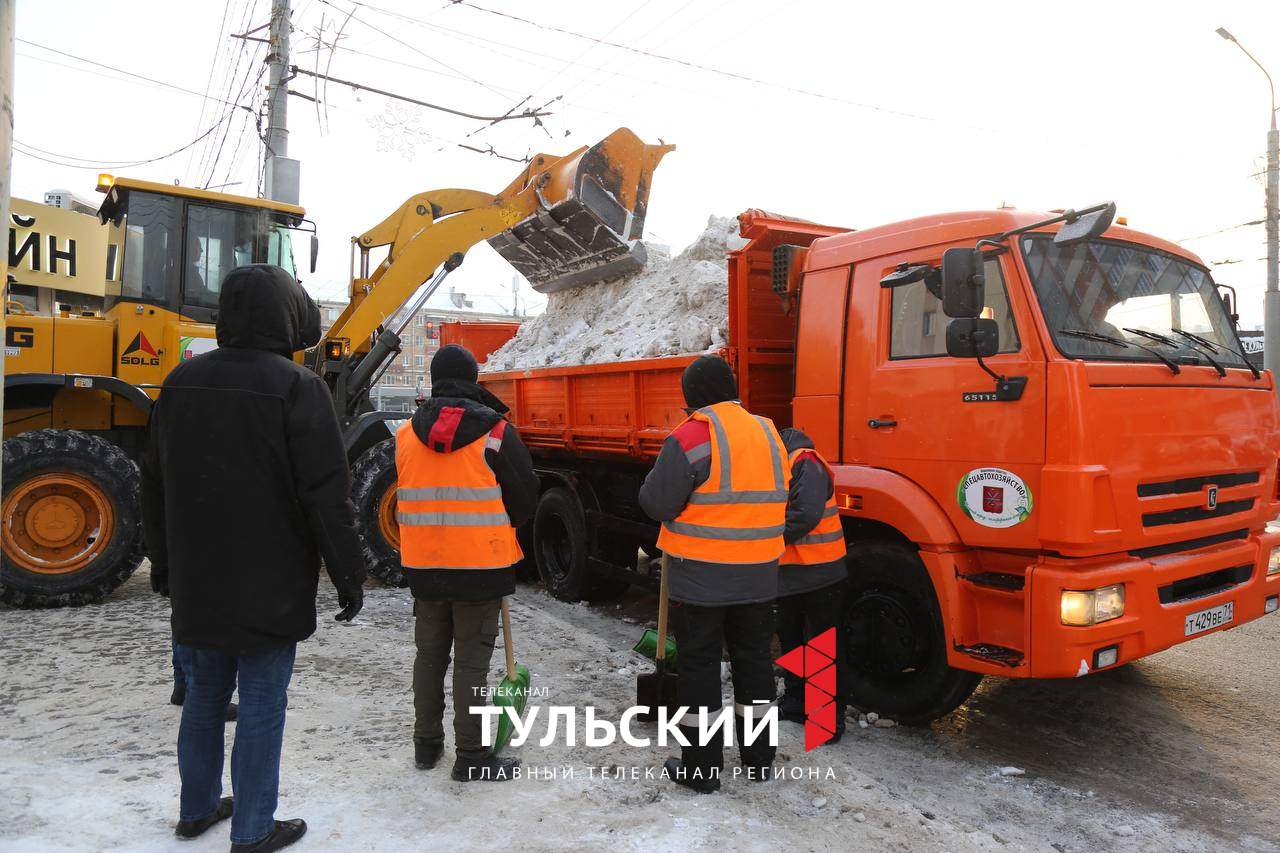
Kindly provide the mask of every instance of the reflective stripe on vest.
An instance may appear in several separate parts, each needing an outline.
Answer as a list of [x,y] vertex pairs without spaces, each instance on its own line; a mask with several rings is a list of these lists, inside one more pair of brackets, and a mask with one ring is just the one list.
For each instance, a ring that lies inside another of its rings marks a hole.
[[[846,556],[846,544],[833,489],[832,494],[827,500],[820,520],[810,532],[793,543],[788,544],[780,561],[780,565],[821,565],[839,560]],[[788,460],[792,468],[803,453],[811,453],[826,472],[830,483],[834,486],[834,472],[828,463],[816,451],[808,447],[793,451]]]
[[502,490],[484,458],[487,449],[499,450],[506,423],[501,420],[490,433],[453,452],[438,452],[422,442],[408,421],[397,431],[397,518],[400,528],[402,565],[406,568],[476,570],[508,568],[523,557],[502,500]]
[[688,503],[675,520],[664,523],[657,543],[666,554],[710,563],[757,564],[777,559],[784,549],[785,511],[790,475],[784,461],[781,438],[770,420],[750,414],[737,402],[724,402],[695,411],[689,418],[707,423],[710,431],[710,475],[690,496]]

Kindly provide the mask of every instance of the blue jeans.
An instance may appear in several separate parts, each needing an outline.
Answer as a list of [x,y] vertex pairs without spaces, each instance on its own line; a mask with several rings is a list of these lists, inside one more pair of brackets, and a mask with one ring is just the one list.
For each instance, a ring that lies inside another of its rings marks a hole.
[[235,802],[230,837],[233,844],[252,844],[265,838],[274,830],[274,816],[278,800],[279,772],[289,682],[292,674],[297,644],[289,644],[263,653],[238,656],[180,645],[181,663],[186,672],[187,687],[178,740],[178,759],[181,782],[180,819],[195,820],[214,813],[222,793],[226,707],[239,681],[240,706],[231,761],[232,788]]
[[191,652],[189,647],[178,645],[176,639],[172,639],[172,663],[175,688],[179,688],[185,691],[187,684],[187,673],[192,666],[188,659]]

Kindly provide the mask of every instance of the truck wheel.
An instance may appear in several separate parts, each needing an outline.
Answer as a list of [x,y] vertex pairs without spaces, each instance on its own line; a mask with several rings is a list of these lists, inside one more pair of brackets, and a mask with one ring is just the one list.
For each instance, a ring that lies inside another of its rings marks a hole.
[[842,627],[849,669],[849,701],[857,707],[910,725],[926,724],[951,712],[966,700],[981,680],[982,675],[953,668],[947,664],[946,637],[934,589],[924,566],[915,550],[900,543],[871,542],[849,544],[848,564],[850,577]]
[[396,520],[397,502],[396,496],[397,480],[394,439],[386,439],[373,446],[360,456],[352,468],[352,500],[355,506],[357,527],[363,558],[369,575],[392,587],[406,587],[408,582],[401,565],[399,548],[400,544],[399,524]]
[[136,464],[117,446],[99,437],[78,431],[49,429],[23,433],[3,443],[4,481],[2,519],[3,561],[0,570],[0,601],[24,608],[76,606],[101,600],[130,577],[145,555],[139,499],[140,477]]
[[590,580],[586,563],[588,544],[585,517],[578,500],[570,490],[559,487],[550,489],[542,495],[535,514],[533,534],[533,551],[539,574],[550,594],[561,601],[576,602],[588,596]]

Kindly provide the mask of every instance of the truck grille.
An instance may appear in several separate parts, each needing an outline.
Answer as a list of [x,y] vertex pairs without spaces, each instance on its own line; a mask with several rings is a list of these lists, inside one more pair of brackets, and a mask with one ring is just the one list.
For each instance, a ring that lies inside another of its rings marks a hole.
[[1159,601],[1163,604],[1173,604],[1201,598],[1221,592],[1248,581],[1252,575],[1253,565],[1242,565],[1223,569],[1180,580],[1158,588]]
[[[1142,525],[1147,528],[1188,523],[1218,518],[1248,512],[1254,508],[1257,498],[1257,489],[1245,489],[1245,495],[1235,494],[1231,500],[1220,494],[1222,490],[1260,484],[1261,471],[1247,471],[1194,476],[1171,480],[1138,484],[1137,495],[1140,500],[1186,496],[1190,505],[1176,506],[1142,513]],[[1157,501],[1157,505],[1169,506],[1170,500]],[[1211,487],[1217,491],[1212,494],[1206,492]],[[1213,506],[1208,505],[1210,496],[1213,500]]]
[[1206,486],[1213,485],[1223,488],[1260,482],[1260,472],[1250,472],[1192,477],[1175,480],[1141,484],[1137,488],[1137,493],[1140,498],[1199,492]]

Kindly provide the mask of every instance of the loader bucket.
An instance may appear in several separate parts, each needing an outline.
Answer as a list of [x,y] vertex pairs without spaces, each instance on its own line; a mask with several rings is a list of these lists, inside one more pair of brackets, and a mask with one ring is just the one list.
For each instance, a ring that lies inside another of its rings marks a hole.
[[545,293],[615,279],[639,270],[647,260],[641,239],[653,169],[673,145],[647,145],[628,129],[621,127],[596,145],[578,151],[540,170],[540,166],[555,158],[539,155],[522,181],[538,193],[540,209],[511,228],[489,239],[489,244],[539,291]]

